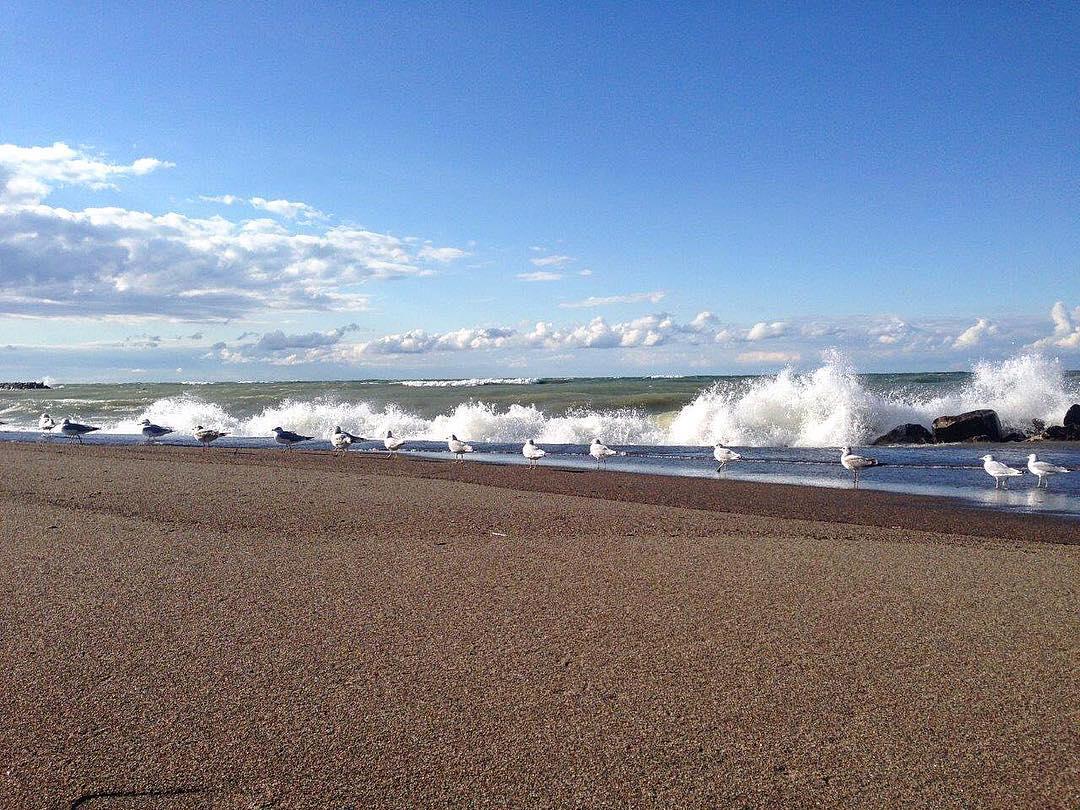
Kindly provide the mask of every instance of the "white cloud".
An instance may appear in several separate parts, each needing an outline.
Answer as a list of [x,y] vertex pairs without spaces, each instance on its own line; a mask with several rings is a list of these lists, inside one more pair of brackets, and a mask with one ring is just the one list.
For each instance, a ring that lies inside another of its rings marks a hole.
[[1063,301],[1057,301],[1050,310],[1050,317],[1054,325],[1053,332],[1050,336],[1039,339],[1031,345],[1036,348],[1056,348],[1070,350],[1080,349],[1080,307],[1076,307],[1070,314]]
[[796,352],[770,351],[751,351],[741,353],[735,358],[739,363],[748,364],[786,364],[798,362],[801,358],[800,353]]
[[584,277],[588,277],[594,274],[590,268],[586,268],[578,271],[578,275]]
[[466,251],[453,247],[436,247],[427,242],[417,253],[418,259],[434,261],[442,263],[448,263],[469,255]]
[[535,271],[533,272],[519,273],[516,277],[520,280],[528,282],[549,282],[563,280],[563,274],[549,271]]
[[199,199],[206,202],[216,203],[230,206],[241,201],[241,198],[231,195],[225,194],[227,195],[200,195]]
[[538,257],[530,259],[530,262],[537,267],[562,267],[573,261],[573,257],[562,255],[547,255],[549,256]]
[[773,323],[761,322],[757,323],[748,330],[746,337],[746,341],[758,341],[784,335],[787,330],[787,323],[778,321]]
[[[373,279],[432,274],[421,262],[450,260],[463,251],[424,244],[418,251],[403,239],[350,226],[322,226],[318,232],[297,233],[274,219],[260,218],[235,221],[218,216],[199,218],[173,212],[158,215],[116,207],[70,210],[45,204],[42,199],[57,185],[67,183],[96,188],[111,186],[114,178],[143,174],[170,163],[146,157],[127,165],[114,164],[63,145],[23,148],[6,144],[0,148],[0,314],[36,317],[157,317],[193,320],[226,319],[264,310],[306,310],[353,311],[366,308],[369,297],[357,287]],[[312,217],[320,213],[303,203],[252,198],[251,202],[286,217]],[[225,194],[215,200],[229,205],[240,199]]]
[[270,200],[260,197],[253,197],[248,201],[253,207],[290,220],[319,220],[328,218],[325,214],[312,206],[302,202],[296,202],[283,199]]
[[80,186],[95,190],[115,188],[114,180],[122,177],[145,175],[157,169],[171,167],[175,164],[148,157],[140,158],[129,164],[114,164],[97,155],[57,142],[50,146],[34,147],[22,147],[8,143],[0,144],[0,204],[8,203],[31,204],[41,201],[54,188],[65,185]]
[[561,308],[592,308],[602,306],[620,304],[629,304],[646,302],[657,304],[667,296],[665,291],[654,291],[602,297],[590,297],[580,301],[559,303]]
[[967,349],[972,348],[978,345],[986,335],[995,335],[998,331],[998,327],[984,318],[979,318],[974,324],[959,335],[953,343],[953,349]]

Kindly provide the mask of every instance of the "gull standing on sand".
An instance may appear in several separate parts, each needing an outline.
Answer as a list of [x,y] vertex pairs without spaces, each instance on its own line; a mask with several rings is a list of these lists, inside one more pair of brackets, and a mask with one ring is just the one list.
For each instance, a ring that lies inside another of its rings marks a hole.
[[193,432],[193,436],[203,445],[204,449],[208,448],[210,444],[219,438],[229,435],[228,433],[209,428],[205,428],[201,425],[197,425]]
[[1036,454],[1030,454],[1028,457],[1027,467],[1030,473],[1038,477],[1037,487],[1043,487],[1048,488],[1048,482],[1044,483],[1045,479],[1051,475],[1071,472],[1066,468],[1054,465],[1048,462],[1037,460]]
[[544,450],[536,446],[533,439],[529,439],[522,447],[522,454],[528,461],[530,467],[535,466],[538,461],[547,454]]
[[449,451],[457,456],[457,461],[463,461],[464,454],[473,452],[472,446],[460,440],[452,433],[448,440],[447,440]]
[[1022,476],[1022,471],[1012,468],[1001,462],[994,460],[992,454],[988,454],[981,457],[985,472],[995,479],[995,489],[1007,488],[1007,481],[1009,477]]
[[71,439],[78,440],[79,444],[83,443],[82,436],[87,433],[99,430],[100,428],[83,424],[71,422],[68,418],[64,418],[61,423],[60,428],[62,434]]
[[849,447],[844,447],[841,451],[841,457],[840,462],[845,469],[853,472],[854,476],[854,488],[858,487],[859,474],[861,470],[878,465],[878,460],[863,456],[852,454]]
[[386,436],[384,440],[384,446],[389,453],[392,458],[396,451],[402,447],[405,443],[405,440],[394,436],[391,430],[387,430]]
[[589,453],[596,461],[598,469],[603,461],[606,467],[606,461],[609,456],[618,455],[617,451],[613,450],[608,447],[598,438],[595,437],[590,447]]
[[273,429],[276,442],[283,445],[285,450],[290,449],[294,444],[315,438],[311,436],[306,436],[290,431],[284,429],[279,426]]
[[742,457],[740,455],[727,448],[721,443],[717,443],[714,448],[713,458],[720,463],[717,472],[721,471],[727,463],[733,462],[738,460]]
[[330,441],[335,450],[339,450],[346,454],[351,444],[366,441],[365,438],[353,435],[347,431],[342,430],[341,426],[336,426],[331,436]]
[[139,423],[142,427],[141,431],[146,440],[147,445],[153,442],[153,441],[173,432],[174,429],[151,423],[148,419],[144,419]]

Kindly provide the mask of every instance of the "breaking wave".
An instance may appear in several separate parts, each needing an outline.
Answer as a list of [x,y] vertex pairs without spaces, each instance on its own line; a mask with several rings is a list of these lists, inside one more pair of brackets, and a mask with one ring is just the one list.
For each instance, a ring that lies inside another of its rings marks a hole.
[[[121,420],[106,407],[98,423],[111,433],[138,433],[138,421],[145,418],[186,433],[196,424],[217,427],[238,436],[267,437],[277,425],[315,436],[327,437],[336,424],[364,436],[381,437],[389,430],[402,437],[440,441],[451,433],[475,442],[516,443],[528,438],[547,444],[584,444],[596,437],[615,445],[709,445],[718,441],[737,446],[785,446],[818,447],[864,444],[899,424],[912,421],[929,427],[936,416],[992,407],[1008,429],[1026,429],[1034,418],[1058,425],[1070,403],[1080,401],[1080,376],[1066,376],[1059,362],[1031,353],[997,363],[979,363],[968,377],[919,383],[915,377],[861,377],[841,355],[831,354],[818,369],[803,374],[787,369],[774,376],[719,380],[678,410],[659,414],[642,407],[627,407],[608,410],[576,409],[551,414],[533,404],[494,404],[471,400],[450,405],[433,417],[418,415],[397,404],[376,404],[331,397],[287,399],[255,413],[249,399],[224,407],[193,391],[158,399],[136,415],[128,411]],[[486,378],[473,380],[403,382],[443,387],[534,383],[532,378]]]
[[491,385],[527,385],[539,383],[539,378],[471,378],[456,380],[403,380],[396,383],[403,386],[412,387],[433,387],[437,388],[454,387],[477,387]]

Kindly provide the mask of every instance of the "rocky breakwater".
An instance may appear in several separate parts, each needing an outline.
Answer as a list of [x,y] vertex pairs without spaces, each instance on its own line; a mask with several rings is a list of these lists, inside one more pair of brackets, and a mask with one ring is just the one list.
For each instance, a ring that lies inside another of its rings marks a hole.
[[50,387],[43,382],[0,382],[0,390],[27,390],[50,389]]
[[998,415],[993,409],[980,409],[959,414],[937,417],[932,424],[932,431],[917,423],[909,423],[898,426],[874,440],[872,445],[915,444],[973,442],[1046,441],[1080,441],[1080,403],[1071,405],[1064,416],[1062,425],[1047,426],[1036,420],[1029,431],[1023,433],[1018,431],[1004,432]]

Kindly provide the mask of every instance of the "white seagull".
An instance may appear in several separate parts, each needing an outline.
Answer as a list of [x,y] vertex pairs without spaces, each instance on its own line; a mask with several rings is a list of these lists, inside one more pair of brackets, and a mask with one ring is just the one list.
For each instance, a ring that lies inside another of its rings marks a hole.
[[330,439],[331,443],[335,450],[341,450],[343,453],[348,451],[349,447],[355,442],[362,442],[366,440],[362,437],[353,435],[347,431],[342,430],[341,426],[336,426]]
[[197,425],[193,432],[193,436],[203,445],[204,449],[209,447],[210,444],[219,438],[229,435],[228,433],[209,428],[206,428],[201,425]]
[[148,444],[170,433],[174,432],[172,428],[166,427],[151,423],[148,419],[144,419],[140,422],[142,435],[145,437]]
[[100,428],[92,426],[71,422],[68,418],[64,418],[60,425],[61,433],[65,436],[71,439],[76,439],[79,443],[83,442],[82,436],[87,433],[99,430]]
[[287,431],[279,426],[273,429],[276,442],[283,445],[285,450],[290,449],[292,445],[301,442],[310,440],[315,437],[305,436],[291,431]]
[[385,438],[383,442],[384,446],[391,456],[405,444],[405,439],[400,438],[393,435],[392,431],[388,430]]
[[1054,465],[1044,461],[1037,460],[1036,454],[1030,454],[1028,457],[1027,467],[1030,473],[1038,477],[1037,487],[1044,487],[1048,488],[1048,482],[1044,483],[1045,479],[1049,476],[1069,472],[1067,468]]
[[463,461],[463,454],[473,452],[472,446],[460,440],[452,433],[448,440],[447,440],[449,451],[457,456],[458,461]]
[[58,425],[47,412],[41,414],[38,425],[40,431],[45,432],[51,431]]
[[539,460],[547,454],[544,450],[536,446],[533,439],[529,439],[522,447],[522,455],[527,459],[530,466],[534,466]]
[[981,457],[985,472],[995,479],[995,489],[1007,488],[1007,481],[1009,477],[1019,476],[1023,475],[1022,471],[1012,468],[1001,462],[994,460],[990,453]]
[[842,453],[840,462],[845,469],[853,472],[854,476],[854,488],[858,487],[859,474],[861,470],[878,465],[877,459],[852,454],[849,447],[843,447],[841,453]]
[[741,456],[728,448],[724,447],[722,443],[717,443],[714,448],[713,458],[720,463],[717,472],[721,471],[727,463],[739,460]]
[[602,461],[606,464],[607,457],[611,456],[618,455],[617,451],[611,449],[601,442],[599,438],[594,438],[590,448],[589,453],[596,461],[598,469]]

